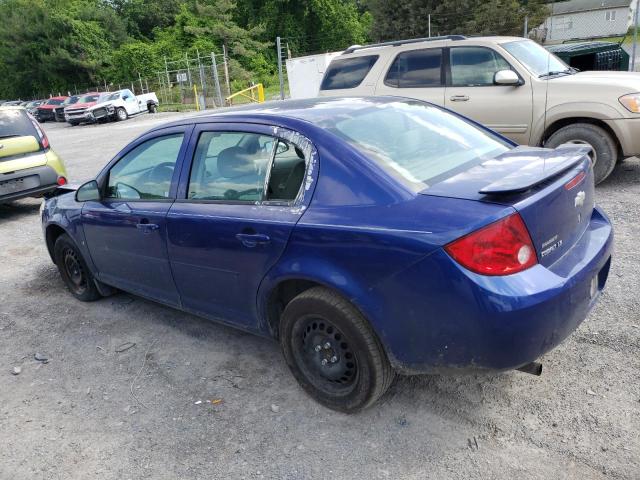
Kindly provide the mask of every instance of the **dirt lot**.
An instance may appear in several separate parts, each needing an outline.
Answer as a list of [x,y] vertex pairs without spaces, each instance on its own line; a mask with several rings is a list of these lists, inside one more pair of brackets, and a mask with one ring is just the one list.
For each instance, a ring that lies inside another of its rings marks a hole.
[[[44,248],[38,215],[39,200],[24,200],[0,207],[0,479],[176,479],[247,478],[291,479],[384,478],[436,479],[517,478],[561,479],[640,478],[640,224],[640,160],[634,159],[621,164],[610,179],[597,189],[597,196],[614,223],[617,237],[614,261],[606,291],[584,324],[562,345],[542,359],[545,369],[541,378],[517,372],[488,376],[400,378],[380,404],[363,413],[349,417],[324,409],[307,397],[292,379],[276,344],[123,293],[88,305],[76,301],[66,291]],[[71,127],[61,124],[44,124],[53,146],[64,158],[73,182],[90,178],[126,143],[148,128],[175,116],[164,114],[110,125]],[[115,349],[128,341],[136,346],[118,354]],[[36,352],[49,357],[47,365],[33,360]],[[18,376],[11,375],[14,365],[23,368]]]

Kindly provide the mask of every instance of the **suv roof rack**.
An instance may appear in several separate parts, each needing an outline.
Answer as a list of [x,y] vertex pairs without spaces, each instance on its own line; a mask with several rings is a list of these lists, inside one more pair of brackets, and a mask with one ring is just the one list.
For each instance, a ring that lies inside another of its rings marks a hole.
[[468,38],[463,35],[447,35],[443,36],[421,38],[401,40],[384,42],[380,43],[370,44],[362,46],[360,45],[355,45],[348,48],[342,53],[344,54],[353,53],[354,51],[362,49],[379,47],[394,46],[398,46],[406,44],[417,43],[422,42],[444,40],[463,40]]

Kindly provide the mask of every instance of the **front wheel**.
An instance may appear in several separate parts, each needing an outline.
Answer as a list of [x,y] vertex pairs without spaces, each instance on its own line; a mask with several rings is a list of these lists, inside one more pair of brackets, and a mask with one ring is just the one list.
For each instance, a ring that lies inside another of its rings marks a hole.
[[123,121],[127,119],[128,117],[128,115],[125,109],[121,107],[119,108],[118,108],[116,112],[117,120],[119,121]]
[[595,183],[599,184],[609,176],[613,170],[618,159],[618,148],[616,142],[608,132],[599,126],[587,123],[575,123],[561,128],[552,134],[545,143],[546,147],[554,148],[565,143],[581,144],[590,146],[592,150],[591,158],[594,171]]
[[359,411],[371,405],[384,394],[393,381],[395,374],[378,339],[367,322],[356,308],[341,296],[323,287],[315,287],[300,294],[287,305],[281,318],[280,341],[286,362],[297,380],[307,393],[326,407],[348,413]]
[[67,234],[62,234],[56,241],[54,248],[54,259],[63,280],[68,289],[76,299],[86,302],[94,301],[102,297],[101,296],[95,284],[94,278],[80,252],[75,244]]

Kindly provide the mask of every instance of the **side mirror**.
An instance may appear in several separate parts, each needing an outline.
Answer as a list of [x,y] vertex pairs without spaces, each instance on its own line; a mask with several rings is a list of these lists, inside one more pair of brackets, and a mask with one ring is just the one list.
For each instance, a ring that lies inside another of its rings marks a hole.
[[516,86],[520,85],[521,81],[517,73],[511,70],[501,70],[496,72],[494,76],[494,84],[499,85],[508,86],[506,85]]
[[81,185],[76,192],[75,197],[76,201],[80,202],[91,201],[100,201],[101,197],[97,181],[93,180]]

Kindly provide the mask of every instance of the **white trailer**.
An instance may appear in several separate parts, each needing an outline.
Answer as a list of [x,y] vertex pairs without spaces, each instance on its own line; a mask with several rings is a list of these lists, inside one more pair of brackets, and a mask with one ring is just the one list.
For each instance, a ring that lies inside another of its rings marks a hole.
[[331,60],[343,52],[331,52],[322,54],[286,59],[286,68],[289,86],[290,98],[294,99],[309,98],[317,97],[323,76]]

